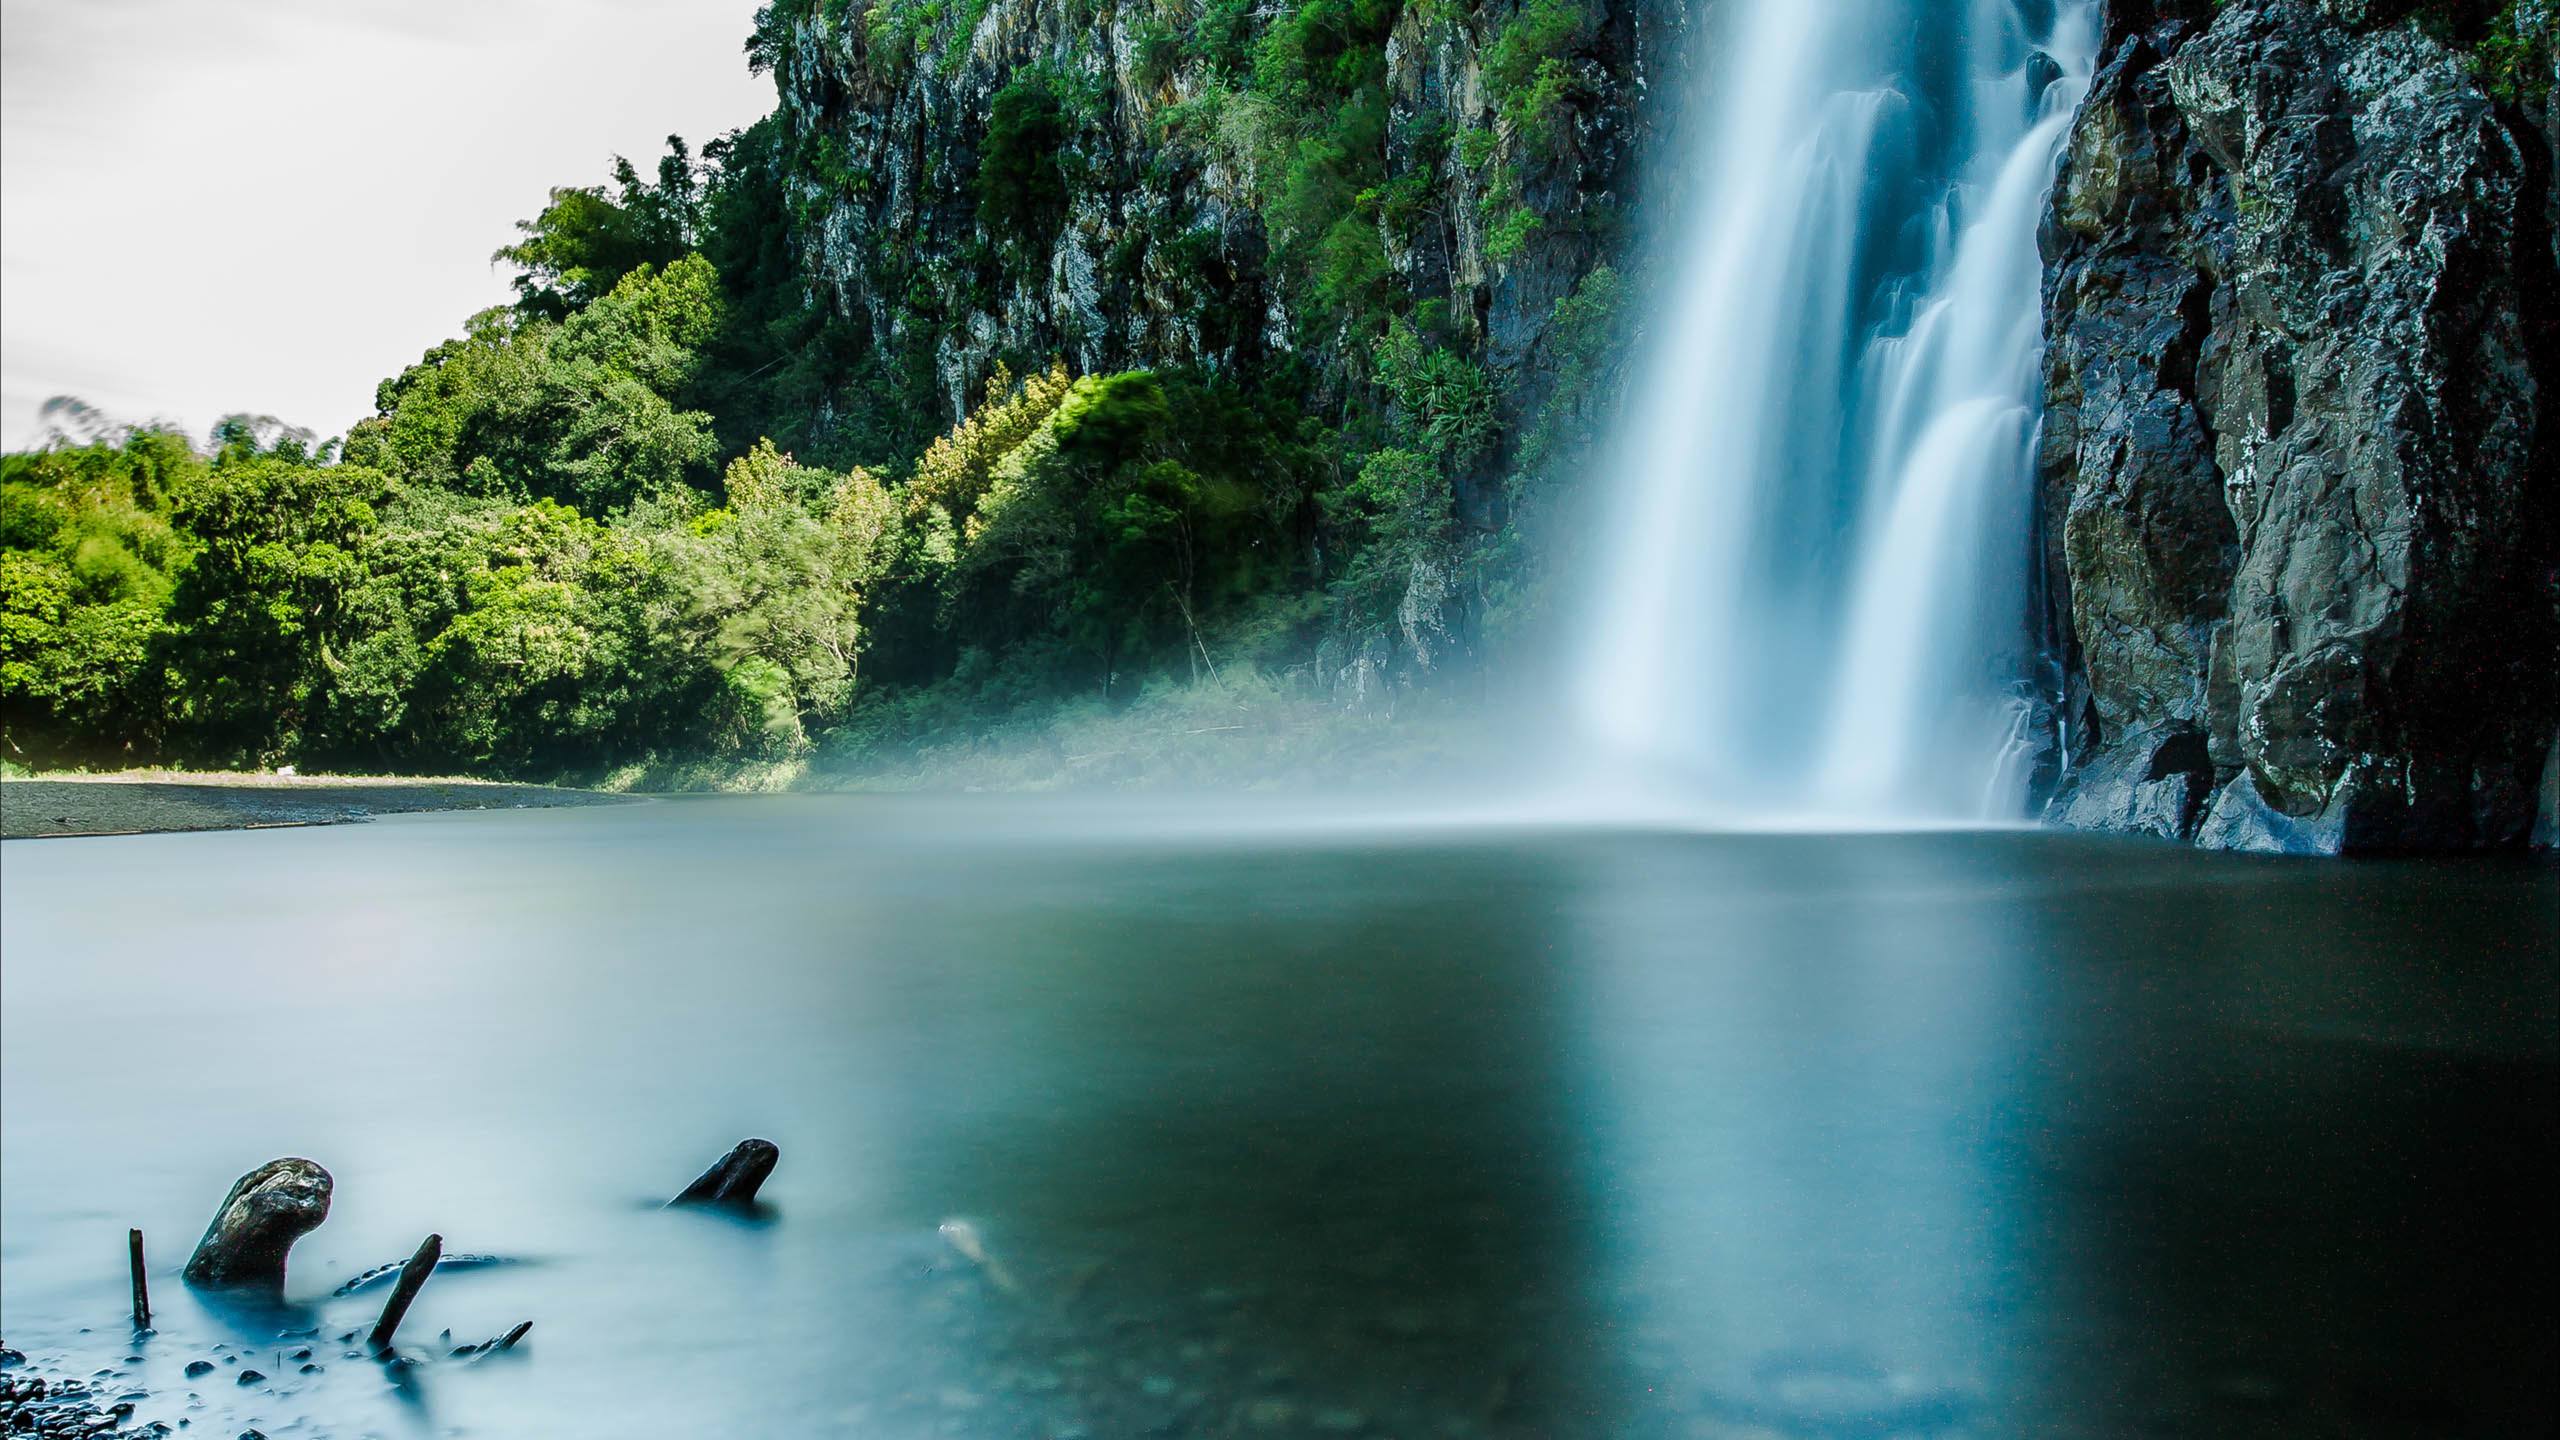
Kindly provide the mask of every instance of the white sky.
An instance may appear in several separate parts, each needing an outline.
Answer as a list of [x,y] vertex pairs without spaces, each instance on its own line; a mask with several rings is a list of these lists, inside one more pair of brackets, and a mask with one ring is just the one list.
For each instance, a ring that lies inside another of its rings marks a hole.
[[511,298],[506,272],[486,259],[557,185],[600,183],[616,151],[650,171],[670,132],[698,145],[771,109],[771,80],[749,75],[742,50],[757,0],[0,0],[0,441],[14,448],[35,438],[35,411],[52,394],[74,394],[120,420],[173,419],[199,438],[222,413],[270,413],[330,436],[371,411],[374,386],[459,329],[468,314]]

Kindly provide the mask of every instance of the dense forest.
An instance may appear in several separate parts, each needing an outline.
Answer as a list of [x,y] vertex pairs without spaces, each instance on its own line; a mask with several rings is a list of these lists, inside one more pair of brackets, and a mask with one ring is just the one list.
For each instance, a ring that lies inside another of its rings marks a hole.
[[[1357,333],[1352,366],[1326,375],[1280,346],[1250,362],[1080,373],[1055,353],[1009,353],[987,365],[965,414],[947,428],[912,352],[875,344],[836,314],[802,268],[809,176],[829,167],[825,138],[789,137],[780,114],[693,151],[673,137],[653,174],[617,159],[608,184],[561,188],[499,253],[519,294],[378,387],[378,411],[326,443],[262,416],[225,419],[203,447],[162,426],[120,427],[68,400],[51,407],[52,443],[6,459],[0,486],[0,677],[12,763],[276,765],[591,778],[636,765],[862,756],[1067,701],[1116,708],[1166,684],[1285,675],[1325,636],[1386,623],[1416,557],[1451,548],[1451,479],[1490,451],[1497,423],[1491,379],[1453,344],[1444,308],[1392,304],[1337,230],[1375,229],[1374,211],[1283,227],[1329,235],[1277,257],[1331,332]],[[1078,158],[1057,75],[1039,72],[996,95],[967,188],[986,243],[934,262],[986,277],[1023,266],[1064,203]],[[1323,3],[1254,35],[1241,11],[1226,17],[1221,65],[1237,92],[1285,95],[1311,112],[1345,88],[1375,100],[1381,6]],[[1274,207],[1311,206],[1358,180],[1287,160],[1268,197]],[[764,67],[809,6],[769,10],[748,51]],[[1576,319],[1586,357],[1605,341],[1605,279]],[[1307,148],[1359,169],[1321,137]]]

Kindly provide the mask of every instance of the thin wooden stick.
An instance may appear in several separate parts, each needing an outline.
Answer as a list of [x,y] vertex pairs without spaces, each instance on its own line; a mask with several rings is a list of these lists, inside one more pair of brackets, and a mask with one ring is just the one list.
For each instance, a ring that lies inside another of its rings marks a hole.
[[370,1335],[370,1347],[378,1353],[388,1351],[395,1332],[441,1255],[442,1240],[440,1234],[431,1234],[403,1266],[379,1322]]
[[519,1324],[510,1330],[494,1347],[499,1350],[511,1349],[532,1329],[532,1321],[526,1321]]
[[129,1252],[131,1283],[131,1301],[134,1327],[138,1330],[149,1329],[152,1321],[145,1274],[143,1233],[138,1229],[129,1229]]

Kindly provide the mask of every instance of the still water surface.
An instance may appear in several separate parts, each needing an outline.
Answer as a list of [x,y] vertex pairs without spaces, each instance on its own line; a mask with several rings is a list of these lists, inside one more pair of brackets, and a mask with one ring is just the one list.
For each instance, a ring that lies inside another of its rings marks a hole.
[[[0,1298],[9,1344],[156,1395],[139,1416],[281,1435],[1032,1437],[1182,1435],[1469,1437],[2507,1435],[2547,1432],[2554,1410],[2554,1151],[2560,1088],[2560,872],[2524,863],[2300,864],[2027,832],[1884,836],[1701,836],[1325,819],[1214,807],[793,796],[396,819],[341,829],[10,843],[0,858]],[[213,1311],[174,1274],[231,1179],[287,1153],[318,1158],[338,1181],[332,1218],[296,1248],[285,1316]],[[394,1373],[343,1354],[382,1294],[330,1301],[339,1280],[407,1253],[425,1233],[525,1263],[437,1275],[402,1333],[421,1364]],[[739,1137],[772,1137],[784,1158],[752,1223],[654,1208]],[[159,1333],[127,1343],[125,1227],[150,1235]],[[276,1383],[180,1374],[225,1339]],[[471,1364],[446,1350],[529,1319],[523,1350]],[[990,1264],[944,1238],[967,1223]]]

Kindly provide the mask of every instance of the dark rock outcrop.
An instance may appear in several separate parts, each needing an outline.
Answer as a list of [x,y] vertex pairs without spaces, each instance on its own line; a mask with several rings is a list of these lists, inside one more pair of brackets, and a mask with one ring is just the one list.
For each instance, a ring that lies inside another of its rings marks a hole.
[[2248,0],[2219,7],[2120,2],[2110,18],[2101,68],[2065,156],[2048,229],[2045,529],[2057,629],[2067,635],[2066,725],[2075,762],[2048,814],[2066,824],[2177,835],[2220,848],[2321,852],[2510,847],[2527,839],[2560,711],[2560,548],[2554,545],[2553,453],[2560,424],[2553,332],[2552,138],[2542,119],[2486,97],[2459,57],[2409,25],[2310,0]]
[[669,1203],[673,1206],[698,1205],[744,1207],[753,1205],[759,1190],[779,1162],[778,1146],[764,1139],[752,1138],[741,1141]]
[[311,1160],[291,1157],[271,1161],[246,1174],[230,1190],[182,1273],[188,1284],[210,1288],[281,1292],[288,1253],[294,1242],[326,1219],[334,1183],[327,1170]]

